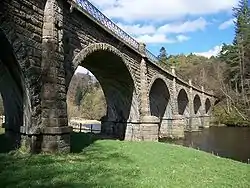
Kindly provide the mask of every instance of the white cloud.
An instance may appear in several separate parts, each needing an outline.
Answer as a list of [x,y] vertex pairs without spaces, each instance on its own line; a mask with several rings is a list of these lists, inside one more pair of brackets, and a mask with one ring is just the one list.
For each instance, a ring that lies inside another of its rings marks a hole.
[[190,20],[182,23],[178,22],[178,23],[167,24],[160,27],[156,30],[160,33],[182,33],[193,32],[199,30],[204,30],[208,23],[204,18],[201,17],[195,20],[191,21]]
[[177,35],[176,38],[178,42],[182,42],[186,41],[190,39],[190,37],[183,35]]
[[[107,16],[117,23],[118,26],[139,41],[139,42],[160,44],[167,43],[180,43],[191,39],[186,35],[188,33],[205,30],[209,24],[215,24],[216,20],[214,18],[206,21],[205,16],[223,12],[231,13],[232,7],[238,4],[238,0],[211,0],[207,1],[189,0],[158,0],[157,2],[154,0],[89,0]],[[215,46],[214,48],[206,52],[198,52],[195,54],[210,57],[217,54],[220,49],[220,46]],[[228,27],[232,24],[232,20],[228,20],[220,25],[219,29],[224,29]],[[187,20],[186,17],[193,18],[192,20]]]
[[142,35],[136,38],[137,41],[150,44],[155,43],[153,44],[159,43],[163,44],[164,43],[174,43],[181,42],[179,43],[186,41],[190,39],[190,37],[183,35],[178,35],[174,38],[175,37],[171,38],[167,38],[166,35],[162,34],[154,34],[150,35],[146,34],[147,35]]
[[[117,24],[119,27],[128,33],[133,35],[138,41],[148,43],[168,43],[183,42],[189,40],[190,38],[182,34],[190,32],[194,32],[198,30],[204,30],[207,25],[209,24],[204,18],[200,17],[200,18],[194,20],[190,20],[183,22],[172,22],[158,27],[158,28],[153,25],[143,25],[139,24],[131,25],[120,23]],[[177,39],[169,39],[168,35],[170,34],[181,34],[174,37]]]
[[196,52],[193,54],[206,57],[210,58],[212,56],[217,56],[221,50],[222,49],[222,45],[218,45],[214,47],[206,52]]
[[219,25],[219,29],[222,30],[226,29],[234,25],[234,23],[235,19],[233,18],[230,19],[224,22]]
[[165,36],[167,35],[161,34],[157,34],[151,35],[145,34],[147,35],[142,35],[136,38],[137,41],[146,43],[150,44],[148,43],[174,43],[175,41],[176,40],[169,39]]
[[91,2],[101,8],[102,11],[107,15],[112,18],[118,18],[129,22],[149,20],[159,20],[157,21],[166,20],[174,20],[189,15],[195,16],[202,15],[207,15],[217,13],[223,11],[231,11],[232,7],[238,3],[238,0],[211,0],[207,1],[189,0],[158,0],[157,2],[154,0],[95,0],[91,0]]
[[137,35],[152,34],[156,33],[161,34],[165,34],[176,33],[174,34],[181,33],[194,32],[198,30],[204,30],[209,23],[203,18],[201,16],[200,18],[190,21],[190,20],[183,22],[171,22],[167,24],[163,25],[162,25],[157,28],[153,25],[142,25],[140,24],[130,25],[119,23],[117,24],[120,28],[129,33],[133,35]]
[[117,23],[118,26],[125,31],[131,34],[136,35],[140,35],[155,33],[156,31],[156,30],[155,26],[151,25],[143,25],[139,24],[133,25],[126,25],[121,23]]

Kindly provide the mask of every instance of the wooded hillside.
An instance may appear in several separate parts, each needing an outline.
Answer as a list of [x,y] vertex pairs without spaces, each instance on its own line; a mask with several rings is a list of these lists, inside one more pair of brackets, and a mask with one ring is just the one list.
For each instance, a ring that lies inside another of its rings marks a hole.
[[233,9],[235,20],[235,36],[232,44],[223,44],[222,50],[220,52],[216,57],[207,58],[193,54],[185,55],[168,55],[164,47],[160,48],[159,59],[159,64],[164,68],[168,69],[172,66],[176,67],[177,73],[181,74],[184,79],[192,78],[194,85],[204,86],[206,90],[208,89],[212,89],[217,97],[219,97],[220,103],[214,107],[214,113],[216,116],[216,122],[231,125],[249,125],[250,115],[250,12],[248,0],[241,0],[238,6]]

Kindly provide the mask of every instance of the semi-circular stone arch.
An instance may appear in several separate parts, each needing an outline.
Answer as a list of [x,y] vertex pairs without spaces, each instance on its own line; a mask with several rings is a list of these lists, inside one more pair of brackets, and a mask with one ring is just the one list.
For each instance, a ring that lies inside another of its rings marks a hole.
[[187,92],[186,93],[185,89],[181,88],[183,89],[180,89],[180,90],[177,97],[177,101],[178,111],[179,115],[188,115],[188,108],[189,100]]
[[[114,125],[111,126],[115,135],[122,139],[125,136],[126,124],[129,121],[133,121],[139,119],[138,100],[136,100],[136,94],[135,83],[129,67],[126,63],[126,60],[120,51],[114,47],[108,44],[104,43],[96,43],[90,45],[79,52],[74,59],[73,62],[74,69],[76,69],[79,65],[84,67],[93,73],[101,85],[106,99],[107,109],[107,114],[104,119]],[[119,123],[124,123],[123,127],[117,127],[116,124]],[[120,134],[122,131],[122,135]]]
[[153,116],[157,117],[159,120],[158,132],[158,136],[160,137],[168,135],[170,126],[171,128],[172,122],[172,111],[171,92],[169,87],[168,86],[166,78],[160,75],[156,75],[151,81],[149,85],[149,89],[148,93],[149,103],[150,115]]
[[208,114],[210,112],[211,108],[211,102],[209,98],[207,98],[205,102],[205,113]]
[[200,114],[200,110],[202,105],[201,102],[201,101],[200,97],[197,93],[194,98],[193,103],[194,114]]
[[118,49],[111,45],[106,43],[94,43],[89,45],[83,49],[77,54],[73,60],[73,66],[75,71],[79,65],[79,61],[80,62],[86,58],[89,55],[93,53],[99,51],[101,51],[112,52],[110,53],[114,54],[120,58],[129,71],[130,75],[133,79],[134,84],[135,86],[134,77],[132,73],[131,75],[131,68],[127,65],[126,60],[124,56]]
[[165,78],[162,76],[158,76],[154,77],[149,85],[148,95],[149,99],[149,104],[150,112],[152,116],[155,116],[161,119],[163,116],[171,118],[172,116],[171,102],[170,91],[167,85]]

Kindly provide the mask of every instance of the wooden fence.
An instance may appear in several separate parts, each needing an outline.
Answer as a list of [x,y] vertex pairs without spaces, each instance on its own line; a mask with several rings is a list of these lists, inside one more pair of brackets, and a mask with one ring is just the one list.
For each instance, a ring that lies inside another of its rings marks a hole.
[[71,123],[70,127],[71,126],[73,127],[73,131],[78,132],[83,132],[88,133],[86,132],[95,133],[100,133],[101,131],[101,127],[100,125],[100,129],[94,129],[94,125],[93,124],[89,124],[75,123]]

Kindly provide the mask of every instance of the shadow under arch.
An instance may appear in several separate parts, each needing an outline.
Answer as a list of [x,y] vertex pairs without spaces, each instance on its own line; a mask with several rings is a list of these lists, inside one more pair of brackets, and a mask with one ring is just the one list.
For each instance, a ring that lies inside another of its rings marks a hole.
[[205,112],[207,115],[210,111],[211,107],[211,103],[208,97],[205,102]]
[[104,43],[94,43],[85,48],[79,52],[73,61],[73,65],[75,70],[79,65],[89,70],[96,78],[99,82],[103,90],[106,101],[107,106],[106,115],[102,119],[102,133],[108,134],[120,139],[123,140],[125,137],[126,130],[128,121],[132,121],[137,118],[139,113],[137,104],[134,98],[136,94],[134,81],[129,68],[127,64],[125,59],[120,51],[114,47],[108,44]]
[[201,104],[201,100],[198,94],[196,94],[193,101],[194,114],[199,114],[200,115]]
[[187,93],[184,89],[181,89],[178,94],[177,98],[178,110],[179,115],[183,115],[187,116],[188,115],[188,111],[187,109],[189,101]]
[[[152,116],[154,116],[158,117],[160,121],[159,124],[158,131],[159,129],[159,134],[160,136],[162,125],[163,119],[168,121],[168,123],[171,123],[172,115],[172,111],[170,103],[170,93],[168,87],[165,82],[162,78],[156,78],[153,82],[149,91],[149,98],[150,112]],[[166,127],[170,127],[169,125]]]
[[6,36],[4,32],[0,28],[0,45],[1,43],[0,50],[0,91],[3,101],[5,116],[5,129],[6,135],[9,139],[12,145],[11,150],[20,146],[21,136],[21,128],[26,129],[30,122],[30,106],[28,102],[28,97],[27,92],[25,85],[24,76],[15,56],[14,51]]

